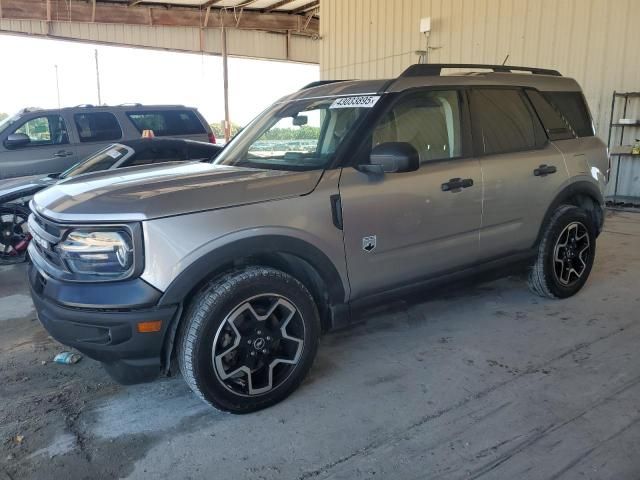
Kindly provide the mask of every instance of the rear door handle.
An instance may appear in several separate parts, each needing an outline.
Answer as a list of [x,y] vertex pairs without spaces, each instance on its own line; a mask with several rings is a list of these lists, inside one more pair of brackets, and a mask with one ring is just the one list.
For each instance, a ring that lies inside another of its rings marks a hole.
[[73,152],[65,151],[63,150],[61,150],[53,154],[54,157],[65,157],[73,155]]
[[557,169],[555,166],[551,165],[541,164],[538,168],[534,169],[533,174],[534,172],[534,176],[545,176],[551,174],[556,173]]
[[474,185],[473,179],[468,178],[470,179],[452,178],[447,183],[443,183],[441,186],[442,191],[450,191],[455,193],[460,191],[461,189],[470,187]]

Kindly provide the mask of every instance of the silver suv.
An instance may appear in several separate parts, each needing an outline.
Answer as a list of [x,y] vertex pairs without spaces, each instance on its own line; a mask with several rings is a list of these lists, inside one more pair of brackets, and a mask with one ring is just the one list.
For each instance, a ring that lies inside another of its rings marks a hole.
[[0,180],[21,176],[60,173],[83,159],[115,142],[139,139],[144,130],[152,130],[155,136],[168,136],[215,143],[215,138],[209,125],[195,108],[173,105],[144,106],[140,104],[95,107],[88,105],[52,110],[34,109],[25,109],[0,122]]
[[[30,282],[40,321],[55,338],[100,361],[115,378],[124,384],[152,379],[176,363],[194,393],[217,408],[238,413],[262,409],[285,398],[302,382],[315,357],[321,332],[348,324],[363,308],[424,286],[508,264],[528,265],[532,291],[545,297],[562,298],[576,294],[586,282],[594,260],[596,239],[603,226],[603,191],[609,170],[605,146],[595,135],[588,109],[578,83],[553,71],[520,67],[464,65],[415,65],[393,80],[327,82],[297,92],[274,104],[237,135],[212,165],[200,163],[131,169],[126,172],[89,174],[42,191],[33,200]],[[481,68],[485,73],[442,75],[443,68]]]

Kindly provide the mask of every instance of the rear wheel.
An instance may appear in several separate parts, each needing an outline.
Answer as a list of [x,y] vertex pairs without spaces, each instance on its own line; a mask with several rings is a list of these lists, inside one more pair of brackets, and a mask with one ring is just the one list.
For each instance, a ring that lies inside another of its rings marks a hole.
[[543,237],[538,248],[538,257],[530,272],[529,279],[529,285],[533,292],[541,296],[552,298],[565,298],[573,295],[579,291],[585,283],[591,271],[595,257],[596,239],[594,226],[591,218],[587,212],[577,207],[568,205],[561,205],[554,213],[547,226]]
[[11,264],[25,261],[28,244],[31,238],[28,229],[27,223],[30,210],[22,205],[9,203],[0,205],[0,264]]
[[286,273],[268,268],[251,267],[245,270],[231,273],[205,287],[194,299],[186,313],[178,350],[180,368],[190,388],[204,400],[219,409],[236,413],[246,413],[267,407],[282,400],[297,388],[310,368],[316,353],[320,331],[320,321],[313,299],[304,285]]

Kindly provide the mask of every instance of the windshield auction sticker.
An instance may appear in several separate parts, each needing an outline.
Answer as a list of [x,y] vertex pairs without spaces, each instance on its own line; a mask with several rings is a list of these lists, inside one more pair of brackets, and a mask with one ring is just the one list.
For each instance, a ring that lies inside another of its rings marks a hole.
[[118,150],[114,149],[112,149],[106,152],[106,154],[112,158],[118,160],[116,159],[120,158],[121,154]]
[[355,96],[353,97],[342,97],[337,99],[332,103],[330,107],[331,109],[344,108],[372,108],[377,102],[380,98],[380,96]]

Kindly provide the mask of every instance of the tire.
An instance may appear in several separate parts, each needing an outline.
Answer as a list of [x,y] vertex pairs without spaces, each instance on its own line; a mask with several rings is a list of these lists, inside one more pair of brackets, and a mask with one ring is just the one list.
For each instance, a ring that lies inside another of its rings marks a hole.
[[27,259],[27,248],[30,238],[27,226],[28,218],[31,212],[28,208],[16,203],[8,203],[0,205],[0,265],[7,265],[21,263]]
[[596,245],[595,227],[590,215],[583,209],[570,205],[561,205],[553,214],[546,227],[541,241],[538,247],[537,258],[529,273],[529,288],[539,296],[550,298],[567,298],[578,292],[586,282],[592,268],[595,257]]
[[234,413],[248,413],[268,407],[284,399],[298,387],[311,367],[317,351],[320,332],[320,320],[314,300],[303,284],[288,274],[271,268],[251,267],[230,273],[210,283],[195,296],[185,314],[178,345],[178,358],[180,369],[187,384],[203,400],[218,409]]

